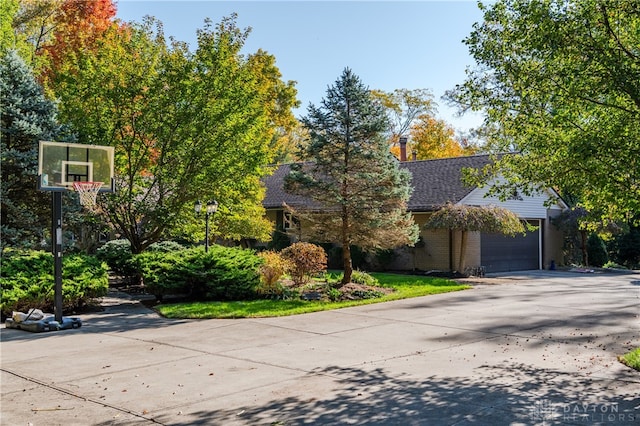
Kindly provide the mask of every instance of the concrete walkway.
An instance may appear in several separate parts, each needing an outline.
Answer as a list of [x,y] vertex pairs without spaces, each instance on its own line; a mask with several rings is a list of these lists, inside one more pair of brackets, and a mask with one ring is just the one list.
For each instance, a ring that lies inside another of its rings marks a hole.
[[115,297],[105,298],[106,311],[83,316],[82,329],[34,334],[14,329],[1,329],[1,425],[304,425],[423,425],[640,424],[640,374],[617,362],[616,356],[640,345],[640,274],[582,274],[552,271],[538,271],[505,275],[466,291],[284,318],[182,321],[164,320],[131,299]]

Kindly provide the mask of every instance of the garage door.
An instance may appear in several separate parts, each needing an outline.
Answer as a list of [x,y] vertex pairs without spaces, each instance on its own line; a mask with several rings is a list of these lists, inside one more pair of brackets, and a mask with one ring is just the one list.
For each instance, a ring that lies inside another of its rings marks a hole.
[[[534,231],[529,232],[524,236],[520,234],[514,237],[511,237],[498,234],[481,234],[481,261],[487,272],[498,272],[539,269],[539,236],[540,230],[539,228]],[[534,225],[538,226],[537,221]]]

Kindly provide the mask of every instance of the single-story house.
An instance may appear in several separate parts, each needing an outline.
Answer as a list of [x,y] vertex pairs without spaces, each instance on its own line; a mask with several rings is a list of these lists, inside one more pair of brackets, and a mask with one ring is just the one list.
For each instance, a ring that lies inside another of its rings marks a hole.
[[[480,206],[485,205],[497,205],[511,210],[524,220],[537,227],[535,231],[514,237],[476,232],[468,235],[465,265],[470,268],[484,267],[483,271],[490,272],[543,269],[548,268],[552,262],[562,260],[563,235],[551,222],[551,218],[560,214],[567,206],[553,189],[548,189],[534,195],[516,194],[508,200],[502,201],[495,197],[487,196],[489,187],[469,187],[462,182],[463,168],[481,168],[492,161],[487,154],[463,157],[416,161],[401,161],[400,166],[411,173],[413,192],[408,204],[408,209],[413,215],[415,223],[420,226],[420,240],[415,246],[396,249],[387,267],[394,270],[417,271],[453,271],[460,254],[460,234],[456,231],[423,229],[428,217],[446,203]],[[265,179],[266,196],[263,202],[268,217],[277,227],[289,233],[294,240],[304,235],[304,223],[300,224],[285,210],[285,204],[294,208],[308,205],[311,200],[283,191],[284,178],[290,172],[290,164],[283,164],[278,167],[273,174]],[[550,205],[546,207],[547,200],[556,200]]]

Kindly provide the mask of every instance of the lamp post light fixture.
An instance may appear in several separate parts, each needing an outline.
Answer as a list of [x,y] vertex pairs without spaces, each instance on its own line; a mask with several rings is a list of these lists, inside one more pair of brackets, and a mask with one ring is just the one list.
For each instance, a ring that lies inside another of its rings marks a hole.
[[[215,200],[211,200],[207,202],[205,214],[205,225],[206,223],[205,230],[205,252],[208,252],[209,248],[209,217],[214,215],[218,208],[218,202]],[[194,210],[197,216],[201,212],[203,207],[202,203],[199,199],[194,206]]]

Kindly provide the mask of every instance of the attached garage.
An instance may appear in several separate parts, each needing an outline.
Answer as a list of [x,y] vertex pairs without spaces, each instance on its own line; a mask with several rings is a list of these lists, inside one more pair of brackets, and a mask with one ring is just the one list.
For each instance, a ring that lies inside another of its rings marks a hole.
[[485,267],[485,272],[504,272],[511,271],[540,269],[541,241],[541,233],[542,227],[539,221],[530,221],[531,224],[538,227],[536,230],[529,232],[525,235],[520,234],[514,237],[511,237],[498,234],[481,234],[481,265]]

